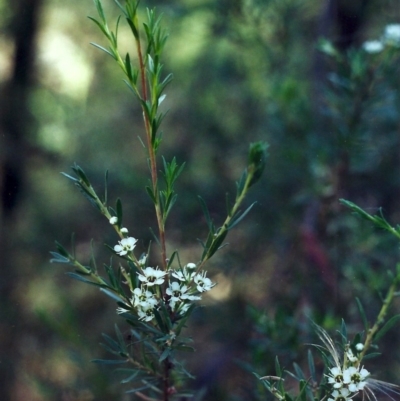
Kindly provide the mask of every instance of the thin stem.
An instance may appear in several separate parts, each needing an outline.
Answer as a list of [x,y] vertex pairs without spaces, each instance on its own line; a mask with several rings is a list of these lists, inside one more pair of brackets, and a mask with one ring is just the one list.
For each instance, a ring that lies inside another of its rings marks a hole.
[[[149,155],[153,194],[154,194],[156,200],[155,204],[155,208],[161,246],[162,264],[164,270],[167,270],[167,262],[165,238],[165,231],[162,217],[162,213],[159,202],[158,184],[157,165],[155,152],[152,139],[151,125],[147,113],[143,110],[146,135]],[[140,36],[136,41],[139,63],[140,76],[142,91],[142,99],[145,103],[148,101],[148,97],[146,79],[146,70],[142,50]]]
[[169,358],[165,358],[167,359],[164,362],[164,369],[163,388],[163,399],[164,401],[168,401],[169,399],[169,395],[170,387],[169,380],[171,365]]
[[369,329],[364,343],[364,348],[361,353],[359,359],[360,361],[364,357],[371,345],[374,337],[377,332],[384,322],[386,315],[391,304],[393,300],[399,280],[400,280],[400,276],[398,274],[394,279],[390,287],[389,288],[380,311],[378,315],[375,323],[372,328]]
[[[253,174],[248,173],[245,184],[239,196],[237,196],[235,203],[220,229],[214,241],[218,239],[218,237],[225,235],[228,230],[229,225],[232,220],[235,216],[249,189],[253,176]],[[197,272],[200,271],[203,266],[206,262],[211,256],[209,251],[198,266],[196,270]],[[212,249],[212,244],[209,248]]]

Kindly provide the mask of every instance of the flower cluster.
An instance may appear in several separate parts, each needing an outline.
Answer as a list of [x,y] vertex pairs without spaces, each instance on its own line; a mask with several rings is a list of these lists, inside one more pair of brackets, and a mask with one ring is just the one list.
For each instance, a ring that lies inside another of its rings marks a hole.
[[400,24],[390,24],[385,27],[384,33],[381,38],[382,39],[376,40],[372,40],[364,42],[362,47],[366,52],[371,54],[376,53],[383,51],[386,46],[400,48]]
[[334,388],[328,401],[344,401],[349,400],[355,396],[358,392],[363,390],[367,383],[366,379],[370,376],[370,372],[363,367],[360,366],[360,361],[358,356],[363,349],[363,344],[359,343],[354,346],[354,353],[349,344],[344,354],[343,363],[340,363],[340,360],[337,351],[335,350],[334,360],[337,365],[330,369],[327,377],[328,383]]
[[[184,267],[177,270],[173,270],[163,271],[158,268],[146,267],[147,256],[143,256],[136,264],[139,271],[137,274],[138,287],[132,290],[132,296],[129,300],[129,306],[116,308],[118,313],[123,313],[135,310],[140,320],[147,322],[153,321],[155,311],[160,307],[162,303],[174,313],[181,315],[185,314],[193,302],[201,299],[201,294],[210,290],[216,285],[207,276],[206,271],[196,272],[197,265],[193,263],[188,263]],[[114,251],[120,256],[131,257],[138,240],[132,237],[128,237],[120,240],[118,244],[114,246]],[[118,220],[114,219],[109,223],[116,224]],[[167,285],[163,284],[167,281]]]

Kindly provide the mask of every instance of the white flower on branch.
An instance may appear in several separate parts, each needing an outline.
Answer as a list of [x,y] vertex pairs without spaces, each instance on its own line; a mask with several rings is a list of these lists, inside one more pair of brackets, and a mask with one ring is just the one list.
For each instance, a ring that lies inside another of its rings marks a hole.
[[127,237],[129,238],[124,238],[118,243],[119,244],[114,246],[114,251],[121,256],[123,256],[132,251],[135,247],[138,240],[132,237]]
[[138,277],[140,281],[144,284],[148,286],[160,285],[164,283],[164,278],[167,273],[158,269],[158,268],[155,269],[151,267],[146,267],[146,268],[142,270],[143,274],[138,273]]

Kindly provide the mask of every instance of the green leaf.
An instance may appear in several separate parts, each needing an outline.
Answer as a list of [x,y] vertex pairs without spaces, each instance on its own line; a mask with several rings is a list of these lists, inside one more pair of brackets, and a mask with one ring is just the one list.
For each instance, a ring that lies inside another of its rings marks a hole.
[[241,215],[237,217],[232,219],[227,229],[230,230],[238,224],[250,211],[257,202],[255,202],[251,204]]
[[111,298],[118,302],[120,302],[125,303],[125,302],[121,297],[114,293],[104,288],[100,288],[100,291],[104,292],[107,295]]
[[170,355],[172,350],[170,349],[172,348],[166,348],[161,354],[159,358],[159,362],[161,362],[168,358]]
[[207,224],[210,231],[210,232],[214,233],[214,226],[212,221],[206,204],[204,200],[199,196],[198,197],[204,215],[206,219]]
[[267,151],[268,145],[266,142],[260,141],[259,142],[251,143],[250,146],[248,160],[248,165],[247,169],[249,176],[251,173],[251,180],[249,184],[249,187],[255,184],[261,177],[265,167],[267,155]]
[[157,201],[154,193],[152,189],[148,186],[145,187],[145,188],[150,198],[155,205],[157,204]]
[[370,353],[364,356],[363,359],[364,360],[371,359],[382,355],[382,353],[376,352],[372,352],[374,353]]
[[196,351],[195,348],[184,344],[179,344],[181,345],[176,346],[176,350],[180,351],[189,352],[194,352]]
[[342,319],[341,323],[340,336],[341,334],[343,344],[346,345],[348,343],[347,330],[347,328],[344,319]]
[[276,357],[275,360],[275,370],[276,374],[278,377],[282,377],[282,371],[280,366],[278,357]]
[[109,50],[93,42],[90,43],[90,44],[95,47],[101,50],[109,55],[115,60],[117,60],[117,59],[116,55]]
[[117,215],[118,223],[117,222],[119,228],[121,227],[122,223],[123,213],[122,204],[120,198],[118,198],[116,202],[116,211]]
[[80,179],[81,180],[89,187],[91,187],[90,181],[89,180],[81,167],[75,164],[73,168],[72,168],[73,170],[77,175]]
[[105,173],[104,184],[104,205],[107,205],[108,201],[108,171],[107,169]]
[[73,263],[71,263],[70,259],[55,252],[50,252],[50,253],[53,257],[54,258],[50,259],[50,263],[60,263],[69,264],[73,265]]
[[84,283],[93,285],[99,287],[101,287],[100,289],[103,290],[102,286],[103,287],[106,284],[102,284],[91,281],[82,276],[80,272],[80,274],[71,272],[66,272],[65,274],[68,276]]
[[296,377],[299,381],[304,380],[305,380],[305,376],[302,370],[298,364],[297,363],[293,363],[294,369],[296,373]]
[[71,180],[75,182],[76,182],[80,181],[78,180],[74,177],[73,177],[66,173],[62,172],[61,173],[62,175]]
[[99,359],[95,359],[90,362],[98,364],[112,365],[128,363],[130,361],[126,360],[111,360]]
[[313,356],[311,350],[308,350],[308,354],[307,356],[309,369],[311,377],[313,381],[313,382],[317,382],[316,372],[315,367]]
[[115,330],[117,337],[119,345],[121,350],[124,354],[128,354],[128,352],[126,346],[125,341],[121,332],[116,323],[115,326]]
[[367,332],[369,328],[369,326],[365,312],[365,311],[359,298],[357,296],[356,300],[357,306],[363,323],[364,329]]
[[378,340],[397,323],[400,319],[400,314],[394,316],[386,322],[386,323],[374,337],[374,340]]
[[120,381],[121,384],[125,384],[130,382],[138,376],[138,374],[142,371],[138,370],[132,370],[133,372],[130,376]]

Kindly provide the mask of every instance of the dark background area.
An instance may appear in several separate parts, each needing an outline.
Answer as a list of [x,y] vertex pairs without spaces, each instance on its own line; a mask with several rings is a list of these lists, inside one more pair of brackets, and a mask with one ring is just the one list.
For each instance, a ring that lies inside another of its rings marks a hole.
[[[268,140],[270,154],[263,179],[252,191],[246,203],[258,202],[251,212],[228,239],[229,243],[209,264],[208,272],[218,284],[195,313],[187,332],[194,337],[197,354],[183,356],[197,378],[188,386],[207,390],[206,400],[247,400],[266,399],[251,373],[273,374],[274,356],[278,354],[284,367],[304,360],[307,348],[301,344],[315,341],[307,316],[334,332],[343,316],[352,332],[362,329],[354,298],[359,297],[372,321],[380,307],[380,293],[388,286],[387,270],[393,269],[398,259],[397,241],[363,223],[339,205],[338,198],[346,198],[374,212],[380,207],[393,225],[400,220],[399,191],[400,107],[398,57],[394,55],[372,55],[351,66],[334,62],[316,49],[319,37],[327,37],[336,44],[344,58],[366,40],[379,38],[386,24],[400,22],[400,3],[389,0],[328,1],[306,0],[177,0],[173,1],[142,1],[142,7],[157,6],[171,35],[165,51],[165,71],[175,74],[162,107],[170,110],[165,120],[161,155],[188,163],[177,187],[179,198],[168,224],[168,251],[178,248],[185,263],[199,260],[201,249],[197,239],[205,237],[207,230],[196,195],[204,197],[217,224],[224,220],[226,191],[235,194],[235,183],[245,166],[249,142]],[[145,156],[138,137],[143,137],[141,110],[121,80],[122,76],[110,58],[90,45],[90,41],[105,45],[99,31],[85,16],[96,14],[93,2],[84,0],[0,0],[0,314],[0,390],[3,400],[21,401],[132,400],[135,396],[122,394],[117,375],[89,361],[102,355],[101,332],[112,334],[114,322],[127,329],[115,313],[115,305],[97,290],[65,277],[63,266],[48,263],[55,239],[67,246],[74,231],[78,255],[87,262],[92,237],[100,265],[109,259],[103,245],[117,242],[110,226],[61,174],[77,161],[100,192],[106,169],[110,172],[109,196],[114,202],[119,196],[124,204],[125,225],[144,247],[152,237],[149,228],[155,224],[152,208],[143,187],[148,180]],[[394,328],[380,347],[385,356],[373,362],[380,379],[400,383],[398,330]],[[121,47],[135,54],[126,29],[121,27]],[[111,22],[119,14],[114,2],[103,1]]]

